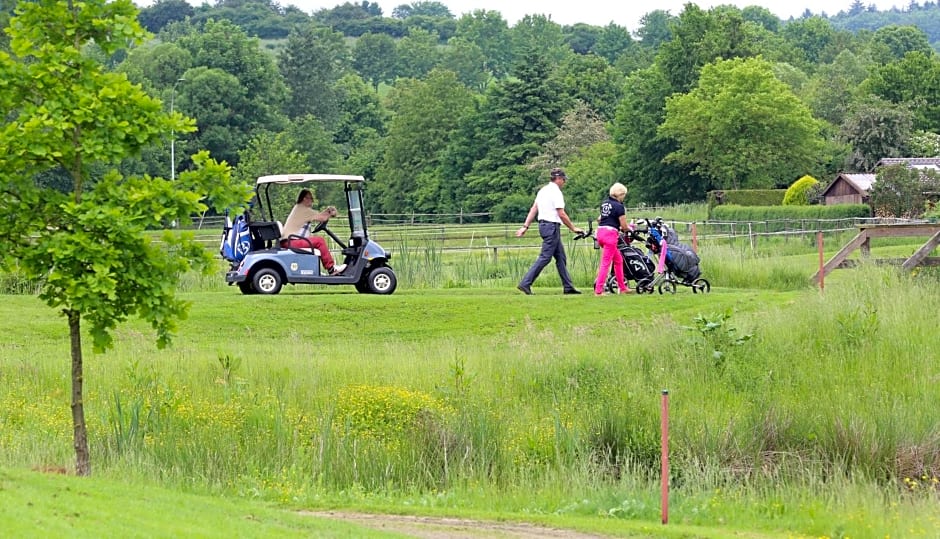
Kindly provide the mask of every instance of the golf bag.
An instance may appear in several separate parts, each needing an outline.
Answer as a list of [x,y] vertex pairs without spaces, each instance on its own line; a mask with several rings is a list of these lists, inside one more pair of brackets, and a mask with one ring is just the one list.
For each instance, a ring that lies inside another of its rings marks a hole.
[[251,249],[252,243],[247,217],[243,214],[237,215],[233,222],[226,213],[225,223],[222,234],[220,249],[221,256],[226,260],[234,264],[240,263]]
[[647,248],[655,255],[659,255],[663,244],[665,244],[667,269],[684,282],[689,283],[700,277],[701,273],[699,266],[700,259],[691,247],[678,241],[678,234],[661,220],[657,218],[648,228],[648,234],[646,242]]

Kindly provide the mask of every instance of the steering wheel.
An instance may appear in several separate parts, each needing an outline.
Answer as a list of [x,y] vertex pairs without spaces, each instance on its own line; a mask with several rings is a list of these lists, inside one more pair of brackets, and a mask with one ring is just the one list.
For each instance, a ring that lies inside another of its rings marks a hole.
[[311,233],[316,233],[322,231],[327,228],[327,225],[328,221],[321,221],[317,223],[317,225],[312,229]]

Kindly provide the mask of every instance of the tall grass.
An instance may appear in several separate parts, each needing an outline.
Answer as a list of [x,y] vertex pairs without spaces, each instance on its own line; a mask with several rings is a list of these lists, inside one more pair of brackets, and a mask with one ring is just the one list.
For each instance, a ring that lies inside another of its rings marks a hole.
[[[287,293],[275,299],[205,292],[194,295],[194,312],[173,350],[153,351],[145,325],[121,327],[114,352],[88,358],[86,404],[96,473],[156,481],[177,487],[310,505],[324,499],[418,503],[431,507],[484,508],[496,498],[503,509],[655,520],[659,445],[658,392],[667,387],[672,395],[673,484],[677,518],[686,523],[746,525],[824,535],[869,536],[868,525],[894,535],[917,536],[893,518],[903,516],[924,527],[937,523],[936,497],[940,466],[935,349],[940,300],[933,275],[903,275],[892,269],[866,266],[847,272],[827,291],[733,292],[646,297],[568,298],[455,290],[402,293],[391,298],[335,292]],[[3,302],[8,328],[0,343],[0,464],[15,466],[68,465],[72,456],[64,323],[31,297]],[[879,512],[873,496],[903,505]],[[322,322],[307,330],[308,313],[315,311]]]

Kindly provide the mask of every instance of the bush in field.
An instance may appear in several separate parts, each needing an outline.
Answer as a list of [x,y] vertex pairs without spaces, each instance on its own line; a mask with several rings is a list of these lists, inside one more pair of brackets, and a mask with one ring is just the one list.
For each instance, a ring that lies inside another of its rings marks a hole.
[[493,208],[493,222],[508,223],[521,222],[525,219],[527,214],[533,203],[534,196],[518,194],[513,194],[507,196]]
[[805,175],[794,182],[787,190],[784,196],[782,205],[808,205],[813,191],[819,183],[816,179],[809,175]]

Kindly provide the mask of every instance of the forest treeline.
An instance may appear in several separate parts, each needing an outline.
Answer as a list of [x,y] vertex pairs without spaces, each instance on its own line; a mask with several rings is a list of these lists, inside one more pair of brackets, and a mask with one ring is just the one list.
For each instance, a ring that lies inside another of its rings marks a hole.
[[[442,3],[423,1],[400,5],[387,15],[374,2],[346,3],[310,14],[266,0],[224,0],[195,7],[183,0],[159,0],[139,12],[138,19],[154,37],[127,53],[107,57],[95,46],[84,50],[161,99],[166,107],[196,120],[194,133],[167,133],[166,141],[120,163],[122,173],[168,177],[193,166],[188,157],[202,149],[233,166],[237,177],[248,183],[257,175],[294,171],[355,173],[369,178],[370,211],[389,213],[493,212],[499,220],[521,219],[551,166],[564,166],[572,180],[566,187],[567,198],[576,207],[593,206],[615,180],[629,185],[628,204],[697,201],[714,189],[780,188],[808,174],[825,182],[839,171],[869,171],[881,157],[940,156],[940,7],[933,1],[881,12],[856,0],[836,15],[806,13],[783,21],[761,6],[701,8],[689,2],[678,15],[656,9],[646,14],[635,29],[622,26],[560,25],[543,15],[530,14],[511,25],[496,11],[479,10],[455,16]],[[54,169],[36,177],[47,185],[68,185]],[[334,201],[337,193],[319,192],[322,203]],[[0,22],[7,26],[13,6]]]

